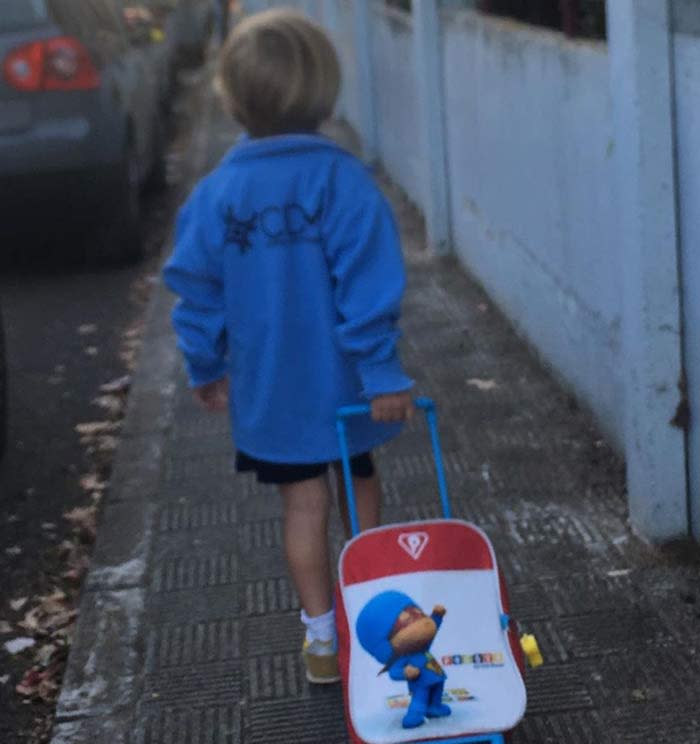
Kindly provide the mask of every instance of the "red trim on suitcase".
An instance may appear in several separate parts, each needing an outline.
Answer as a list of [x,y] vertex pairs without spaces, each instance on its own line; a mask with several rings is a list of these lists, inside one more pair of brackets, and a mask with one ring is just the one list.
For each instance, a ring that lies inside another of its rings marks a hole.
[[425,571],[494,569],[495,565],[492,550],[487,538],[478,528],[463,522],[443,520],[378,528],[364,532],[350,542],[346,547],[341,558],[341,583],[346,586],[372,580],[386,576]]

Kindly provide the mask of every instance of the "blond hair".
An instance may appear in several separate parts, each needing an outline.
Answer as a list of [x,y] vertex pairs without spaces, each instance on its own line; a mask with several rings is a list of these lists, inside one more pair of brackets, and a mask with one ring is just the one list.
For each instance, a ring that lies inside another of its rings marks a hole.
[[219,62],[217,85],[234,117],[254,136],[259,137],[298,131],[314,131],[332,114],[340,87],[340,66],[333,45],[321,27],[296,11],[282,8],[268,11],[251,16],[238,24],[225,43]]

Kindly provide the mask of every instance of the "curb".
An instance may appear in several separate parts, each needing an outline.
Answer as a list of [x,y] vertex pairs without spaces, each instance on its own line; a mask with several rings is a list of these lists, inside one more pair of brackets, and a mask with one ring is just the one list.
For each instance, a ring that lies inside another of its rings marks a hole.
[[[79,615],[57,706],[51,744],[126,744],[133,734],[132,721],[143,679],[141,672],[145,650],[145,629],[143,621],[147,581],[146,573],[153,540],[153,525],[165,441],[172,422],[176,375],[179,363],[175,339],[170,322],[170,312],[175,300],[158,279],[145,313],[142,349],[134,375],[122,427],[122,437],[116,452],[106,501],[101,513],[96,544],[80,600]],[[205,165],[214,101],[211,86],[206,84],[201,107],[202,117],[197,124],[182,190],[188,188],[201,173]]]

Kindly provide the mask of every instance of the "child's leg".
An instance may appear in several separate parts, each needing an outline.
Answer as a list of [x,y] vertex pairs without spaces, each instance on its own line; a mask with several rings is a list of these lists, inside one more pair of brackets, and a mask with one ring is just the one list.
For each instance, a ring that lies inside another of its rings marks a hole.
[[286,557],[290,573],[305,613],[312,618],[328,613],[332,608],[332,583],[327,532],[330,507],[330,488],[326,475],[314,479],[280,486],[284,504],[284,534]]
[[[368,478],[353,477],[353,483],[355,492],[360,529],[363,530],[378,526],[380,522],[381,496],[381,484],[378,474],[376,473]],[[351,530],[344,479],[341,465],[336,465],[335,468],[337,485],[339,510],[347,539],[351,536]]]
[[285,547],[288,566],[302,606],[301,618],[306,628],[303,656],[309,681],[323,684],[338,681],[340,677],[336,653],[337,644],[332,596],[332,586],[327,529],[330,507],[330,491],[328,477],[324,476],[280,487],[284,502],[284,525]]

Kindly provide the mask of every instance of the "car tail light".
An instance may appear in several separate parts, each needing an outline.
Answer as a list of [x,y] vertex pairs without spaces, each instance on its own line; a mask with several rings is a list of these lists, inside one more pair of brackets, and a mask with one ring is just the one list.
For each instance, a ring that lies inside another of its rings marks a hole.
[[84,90],[93,89],[99,86],[99,74],[87,50],[81,42],[71,37],[58,37],[23,45],[11,51],[6,57],[3,64],[3,71],[6,82],[15,89],[28,92],[67,90]]

